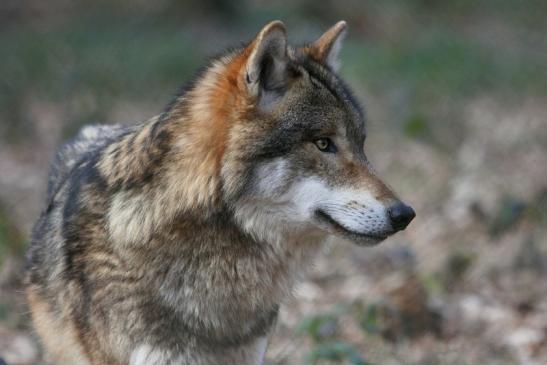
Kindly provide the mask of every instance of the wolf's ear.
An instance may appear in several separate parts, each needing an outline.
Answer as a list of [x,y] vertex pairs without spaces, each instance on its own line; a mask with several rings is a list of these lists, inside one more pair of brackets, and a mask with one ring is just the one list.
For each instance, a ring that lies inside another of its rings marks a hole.
[[249,46],[249,50],[250,54],[245,65],[245,78],[247,89],[251,95],[258,97],[263,93],[281,88],[285,83],[287,76],[287,38],[285,26],[281,21],[273,21],[265,26],[259,33]]
[[344,39],[347,32],[347,23],[344,21],[339,21],[322,35],[322,36],[310,45],[306,49],[310,57],[311,57],[316,61],[325,64],[337,72],[339,68],[339,61],[338,57]]

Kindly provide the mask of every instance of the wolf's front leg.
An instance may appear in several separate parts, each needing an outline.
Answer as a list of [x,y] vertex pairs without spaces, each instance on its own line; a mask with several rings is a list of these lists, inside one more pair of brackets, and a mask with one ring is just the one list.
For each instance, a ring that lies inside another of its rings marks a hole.
[[132,352],[130,360],[130,365],[224,365],[262,365],[267,345],[267,337],[261,337],[247,344],[236,347],[226,348],[221,348],[217,351],[212,351],[202,352],[198,349],[182,353],[178,353],[144,344],[139,346]]

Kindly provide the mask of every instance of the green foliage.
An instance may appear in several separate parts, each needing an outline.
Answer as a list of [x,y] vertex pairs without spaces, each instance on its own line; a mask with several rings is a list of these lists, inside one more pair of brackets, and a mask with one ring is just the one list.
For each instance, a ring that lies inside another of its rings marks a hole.
[[445,291],[444,284],[441,279],[439,274],[424,274],[420,276],[420,280],[422,284],[428,293],[432,295],[442,295]]
[[307,355],[307,364],[314,364],[320,360],[327,360],[335,362],[340,362],[347,361],[351,364],[356,365],[366,365],[368,364],[350,344],[342,341],[334,341],[330,342],[325,342],[315,346],[313,350]]
[[76,129],[82,124],[92,122],[103,122],[119,98],[136,102],[161,99],[163,104],[194,71],[203,60],[201,48],[185,34],[175,27],[167,25],[156,27],[151,24],[101,23],[97,24],[97,19],[71,24],[46,32],[39,32],[29,29],[10,30],[0,34],[0,41],[5,51],[0,63],[3,76],[0,85],[0,117],[8,122],[8,133],[13,144],[22,136],[28,136],[29,131],[26,127],[25,116],[29,96],[38,96],[46,100],[60,103],[76,113],[71,125]]
[[432,132],[430,127],[427,121],[425,116],[421,113],[413,113],[407,120],[404,125],[404,129],[403,130],[406,136],[417,139],[424,140],[432,140]]
[[444,265],[444,269],[442,273],[442,281],[444,288],[449,289],[455,285],[461,282],[465,275],[471,267],[473,263],[474,259],[473,255],[467,252],[459,250],[456,250],[449,255]]
[[361,319],[360,324],[362,329],[366,332],[370,334],[378,334],[381,332],[380,315],[380,310],[378,306],[379,305],[371,304],[366,309],[364,314]]
[[490,227],[490,233],[495,236],[503,233],[512,227],[522,219],[526,210],[526,203],[512,196],[507,196],[502,199],[497,212],[493,218]]
[[306,334],[310,337],[316,342],[320,342],[327,338],[332,337],[333,333],[336,329],[338,320],[337,316],[334,314],[318,314],[316,315],[312,315],[305,318],[303,320],[297,329],[297,334]]
[[521,243],[518,251],[514,259],[513,263],[513,267],[517,270],[528,270],[539,274],[543,274],[547,273],[547,253],[543,252],[533,238],[534,237],[528,237],[525,241]]
[[[336,335],[336,331],[341,316],[353,315],[357,314],[352,310],[356,306],[346,305],[337,305],[333,310],[328,313],[311,315],[305,318],[297,328],[297,333],[301,335],[304,334],[310,337],[314,343],[314,347],[306,357],[307,363],[314,364],[321,360],[326,360],[334,362],[343,362],[358,365],[364,365],[368,364],[354,347],[350,344],[340,339]],[[374,319],[370,318],[371,324]]]
[[23,236],[16,227],[12,224],[11,220],[6,211],[4,207],[0,203],[0,266],[5,258],[8,254],[13,254],[21,256],[24,250],[24,241]]
[[543,93],[547,91],[547,78],[542,75],[543,64],[536,59],[530,59],[526,61],[511,54],[505,54],[498,49],[493,49],[482,46],[475,40],[440,27],[427,33],[414,35],[400,39],[396,42],[384,42],[380,43],[366,42],[352,43],[344,49],[343,59],[346,60],[348,71],[355,74],[377,90],[387,91],[397,87],[405,88],[420,101],[425,103],[450,97],[462,98],[471,97],[478,91],[512,91],[515,87]]
[[527,205],[526,213],[526,217],[543,225],[543,227],[547,227],[547,187],[538,192],[536,196],[532,198]]

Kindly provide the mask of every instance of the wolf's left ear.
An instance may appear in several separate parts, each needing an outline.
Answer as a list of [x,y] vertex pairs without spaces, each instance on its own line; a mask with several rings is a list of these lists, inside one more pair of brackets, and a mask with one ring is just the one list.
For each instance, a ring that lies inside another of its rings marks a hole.
[[273,21],[265,26],[259,33],[249,46],[250,53],[245,66],[245,80],[250,94],[257,97],[266,92],[278,89],[284,86],[287,76],[287,64],[288,60],[287,51],[287,38],[285,26],[281,21]]
[[311,57],[316,61],[325,64],[337,72],[339,68],[339,53],[344,39],[347,32],[347,23],[344,21],[339,21],[322,35],[322,36],[305,49],[310,57]]

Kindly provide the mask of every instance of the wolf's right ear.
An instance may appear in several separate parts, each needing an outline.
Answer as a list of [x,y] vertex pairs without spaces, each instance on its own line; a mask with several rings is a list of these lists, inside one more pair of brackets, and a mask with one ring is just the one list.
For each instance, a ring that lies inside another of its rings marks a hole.
[[347,23],[344,21],[339,21],[322,35],[322,36],[308,47],[307,47],[306,52],[315,60],[328,66],[335,71],[338,71],[340,65],[339,64],[338,56],[344,39],[347,32]]
[[287,38],[285,26],[281,21],[273,21],[265,26],[247,48],[250,53],[245,66],[245,81],[249,94],[254,97],[260,97],[264,94],[270,91],[274,91],[283,87],[287,78],[287,64],[288,60],[287,51]]

